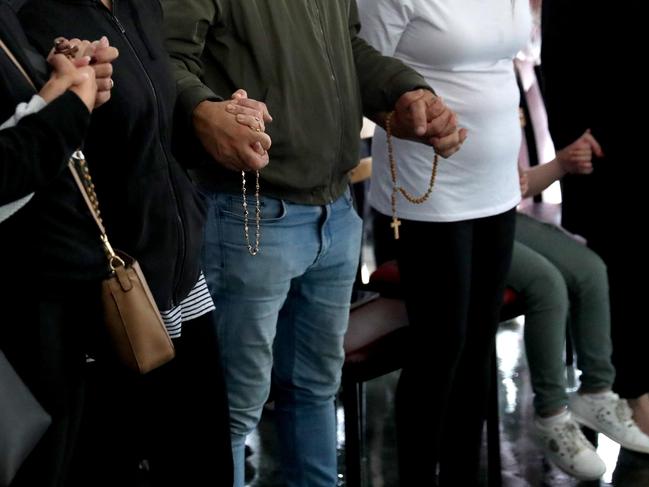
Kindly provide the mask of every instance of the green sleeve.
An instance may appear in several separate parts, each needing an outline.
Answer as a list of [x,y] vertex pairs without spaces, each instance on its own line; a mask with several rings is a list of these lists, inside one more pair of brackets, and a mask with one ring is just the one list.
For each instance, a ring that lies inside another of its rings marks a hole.
[[196,106],[203,101],[208,100],[221,101],[222,97],[216,94],[202,82],[203,68],[202,57],[208,31],[217,22],[221,15],[221,8],[218,0],[161,0],[164,14],[165,44],[171,59],[177,90],[177,98],[176,115],[188,129],[191,125],[192,114]]
[[433,91],[422,76],[399,60],[383,55],[358,36],[360,29],[360,24],[356,0],[350,0],[349,28],[355,64],[361,90],[364,114],[369,117],[377,113],[392,110],[399,97],[406,92],[422,88]]

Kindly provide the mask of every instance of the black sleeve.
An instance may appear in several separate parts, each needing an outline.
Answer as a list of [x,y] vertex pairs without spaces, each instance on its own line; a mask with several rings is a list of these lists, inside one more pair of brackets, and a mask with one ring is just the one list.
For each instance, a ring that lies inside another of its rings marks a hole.
[[90,118],[90,113],[79,97],[71,92],[66,92],[38,112],[25,117],[14,127],[0,131],[0,204],[4,204],[20,198],[45,186],[58,175],[65,166],[69,157],[82,143]]

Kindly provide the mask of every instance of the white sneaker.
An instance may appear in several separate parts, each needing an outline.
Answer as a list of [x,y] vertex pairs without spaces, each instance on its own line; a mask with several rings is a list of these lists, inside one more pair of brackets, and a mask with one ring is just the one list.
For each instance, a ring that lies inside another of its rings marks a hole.
[[585,438],[578,425],[572,417],[570,412],[566,412],[551,418],[535,418],[535,425],[542,441],[546,458],[566,473],[580,480],[597,480],[606,472],[606,466],[595,450],[594,446]]
[[594,430],[604,434],[627,449],[643,453],[649,453],[649,437],[639,429],[632,417],[632,412],[626,401],[610,390],[609,392],[597,394],[574,394],[570,399],[570,409],[576,421]]

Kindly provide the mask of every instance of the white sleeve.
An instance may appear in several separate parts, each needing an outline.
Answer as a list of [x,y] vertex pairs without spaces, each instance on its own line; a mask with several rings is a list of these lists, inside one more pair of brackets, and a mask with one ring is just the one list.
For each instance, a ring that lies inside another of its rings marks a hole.
[[0,130],[12,127],[18,124],[21,119],[26,116],[35,113],[39,111],[47,105],[44,99],[38,95],[34,95],[28,103],[20,103],[16,108],[14,115],[7,120],[0,126]]
[[394,55],[402,35],[414,16],[413,0],[357,0],[361,25],[360,36],[384,55],[390,56]]
[[[20,103],[16,108],[14,115],[7,120],[0,126],[0,130],[12,127],[18,124],[21,119],[26,116],[37,112],[44,108],[47,104],[43,98],[38,95],[34,95],[28,103]],[[17,200],[4,205],[0,205],[0,222],[4,221],[29,202],[33,195],[32,193]]]

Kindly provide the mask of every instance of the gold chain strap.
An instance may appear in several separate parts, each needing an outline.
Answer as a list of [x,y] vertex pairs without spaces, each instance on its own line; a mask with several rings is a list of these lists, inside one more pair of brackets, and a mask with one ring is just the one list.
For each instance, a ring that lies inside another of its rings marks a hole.
[[126,265],[124,261],[120,256],[116,254],[108,239],[99,208],[99,204],[95,189],[85,157],[81,150],[77,150],[73,154],[69,161],[69,168],[76,183],[97,225],[100,232],[100,236],[109,264],[110,269],[114,272],[117,267]]
[[258,169],[256,172],[255,197],[255,221],[256,225],[255,238],[255,242],[254,246],[250,244],[249,227],[249,216],[246,185],[245,171],[241,171],[242,182],[242,186],[244,226],[244,236],[250,255],[256,256],[260,248],[260,222],[261,218],[260,197],[260,184],[259,179],[260,175]]
[[405,197],[408,202],[418,205],[423,203],[428,200],[433,190],[436,178],[439,160],[439,155],[435,153],[429,185],[425,194],[418,197],[411,195],[401,186],[397,186],[397,169],[394,154],[392,135],[392,118],[395,112],[390,112],[387,116],[385,123],[386,128],[388,156],[390,166],[392,185],[391,201],[392,221],[390,225],[394,232],[394,239],[399,240],[399,227],[401,223],[397,216],[397,195],[399,192]]
[[96,217],[103,226],[103,221],[101,214],[93,180],[92,180],[86,160],[82,157],[79,157],[79,152],[74,152],[72,160],[74,161],[81,178],[82,183],[94,210]]

